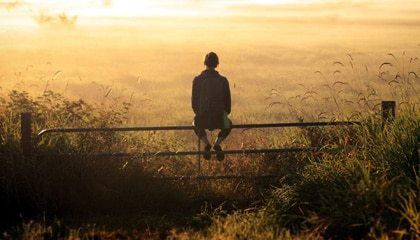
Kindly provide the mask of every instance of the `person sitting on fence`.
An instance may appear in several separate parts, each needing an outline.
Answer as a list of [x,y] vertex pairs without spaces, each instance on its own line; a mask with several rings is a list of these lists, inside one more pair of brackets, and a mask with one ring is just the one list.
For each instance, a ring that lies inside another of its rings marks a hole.
[[231,111],[231,97],[229,83],[226,77],[219,74],[215,69],[219,64],[219,60],[217,54],[212,51],[205,56],[204,64],[207,68],[202,73],[194,78],[192,90],[192,108],[195,114],[193,125],[195,126],[194,131],[200,139],[205,145],[205,149],[204,158],[208,160],[211,158],[211,144],[207,138],[206,129],[211,131],[215,129],[221,129],[214,144],[213,148],[216,152],[217,159],[221,162],[224,158],[224,154],[220,145],[224,139],[228,136],[231,131],[232,122],[227,116]]

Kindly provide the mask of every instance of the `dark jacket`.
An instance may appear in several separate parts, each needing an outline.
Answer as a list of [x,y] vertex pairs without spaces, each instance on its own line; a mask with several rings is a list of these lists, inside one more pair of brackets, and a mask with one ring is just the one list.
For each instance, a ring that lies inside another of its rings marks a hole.
[[[193,82],[192,93],[192,108],[196,116],[195,121],[196,126],[208,129],[212,129],[221,128],[223,125],[223,111],[229,114],[231,111],[231,96],[229,84],[228,80],[223,76],[216,71],[212,69],[206,69],[201,74],[194,78]],[[204,91],[209,91],[206,87],[205,79],[218,81],[221,85],[220,91],[216,92],[219,96],[216,97],[218,100],[214,109],[219,109],[217,110],[209,110],[203,98],[207,93]]]

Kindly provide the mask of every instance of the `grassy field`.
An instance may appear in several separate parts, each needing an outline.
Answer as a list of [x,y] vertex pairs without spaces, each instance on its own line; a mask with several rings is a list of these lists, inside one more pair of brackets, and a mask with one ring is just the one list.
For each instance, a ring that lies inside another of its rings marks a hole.
[[[190,124],[192,117],[190,106],[191,81],[203,68],[203,56],[210,51],[216,51],[221,57],[220,72],[230,80],[234,100],[232,118],[236,123],[255,122],[268,122],[276,120],[297,120],[283,107],[267,108],[273,88],[277,90],[282,101],[314,89],[319,93],[330,91],[323,84],[332,84],[337,81],[351,82],[356,89],[366,89],[365,85],[374,82],[385,83],[378,80],[379,73],[389,71],[388,81],[392,80],[397,72],[412,70],[418,71],[419,62],[409,60],[420,56],[419,27],[398,22],[386,27],[379,23],[353,24],[349,23],[303,22],[273,18],[261,19],[254,18],[248,19],[224,18],[219,20],[174,18],[169,20],[149,19],[133,19],[130,26],[81,26],[74,29],[38,28],[21,31],[10,29],[0,34],[1,46],[0,67],[2,88],[24,90],[40,95],[46,90],[52,90],[72,99],[82,98],[87,101],[114,105],[123,101],[131,103],[130,124],[143,125]],[[383,99],[392,99],[392,86],[377,91]],[[383,62],[392,62],[396,68],[390,69],[386,66],[379,68]],[[405,66],[399,65],[389,53],[394,54],[400,62],[405,61]],[[338,61],[345,65],[333,64]],[[315,71],[321,71],[324,76]]]
[[[187,19],[164,21],[153,19],[133,19],[130,26],[82,26],[74,29],[44,28],[19,31],[10,29],[0,35],[0,85],[0,203],[2,238],[48,239],[62,237],[73,239],[163,239],[268,239],[349,238],[416,239],[420,236],[418,146],[420,140],[419,89],[420,66],[419,27],[397,22],[386,27],[374,22],[361,23],[303,22],[269,18],[248,20],[232,18],[214,21],[204,18],[192,22]],[[176,151],[196,148],[196,139],[192,132],[169,132],[53,135],[42,139],[36,146],[39,155],[25,160],[20,150],[20,111],[33,112],[35,133],[44,128],[93,126],[97,127],[190,124],[193,116],[190,105],[191,84],[193,77],[201,71],[204,54],[212,50],[221,56],[220,72],[230,79],[233,103],[231,119],[236,123],[265,123],[269,122],[356,120],[364,122],[361,126],[338,128],[295,128],[289,129],[234,131],[224,145],[228,149],[249,149],[262,147],[317,146],[337,149],[325,152],[253,156],[228,156],[224,162],[203,162],[202,173],[207,175],[228,174],[256,175],[274,173],[283,176],[272,180],[163,181],[149,180],[150,176],[196,175],[197,159],[180,157],[164,158],[134,156],[129,158],[94,158],[91,153],[109,151],[127,152]],[[379,105],[382,100],[397,100],[397,119],[382,130]],[[59,155],[72,152],[72,156]]]
[[[124,123],[125,108],[102,109],[79,101],[71,101],[49,92],[35,100],[23,93],[11,92],[9,96],[2,99],[1,180],[1,190],[5,193],[1,198],[2,224],[7,230],[3,237],[12,239],[17,237],[40,239],[60,237],[118,239],[129,237],[135,238],[214,239],[271,239],[344,238],[417,238],[419,233],[418,192],[419,188],[418,149],[420,122],[417,108],[412,104],[400,105],[397,119],[382,130],[381,123],[375,115],[368,117],[358,116],[363,125],[349,128],[319,128],[297,129],[272,138],[271,145],[279,142],[303,145],[315,144],[326,148],[333,147],[337,150],[310,154],[294,154],[274,156],[231,157],[222,163],[213,161],[204,164],[204,171],[209,174],[234,173],[256,174],[270,171],[284,176],[272,181],[243,180],[231,181],[222,180],[203,182],[182,181],[174,182],[151,180],[147,176],[159,176],[197,173],[194,159],[177,158],[163,159],[152,158],[99,159],[88,155],[93,152],[108,150],[124,150],[149,151],[164,148],[174,150],[183,143],[176,134],[164,136],[148,135],[123,135],[117,134],[54,136],[40,142],[37,147],[40,155],[29,159],[22,157],[19,144],[19,111],[30,110],[36,114],[36,127],[40,128],[58,122],[70,126],[113,126]],[[69,157],[55,157],[61,153],[74,153]],[[261,137],[254,133],[249,136],[257,139]]]

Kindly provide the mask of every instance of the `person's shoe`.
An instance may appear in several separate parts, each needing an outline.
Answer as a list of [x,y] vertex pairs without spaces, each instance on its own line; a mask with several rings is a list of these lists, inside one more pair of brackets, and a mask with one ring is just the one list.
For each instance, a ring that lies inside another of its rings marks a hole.
[[218,161],[223,161],[225,157],[224,153],[220,145],[214,145],[213,148],[216,152],[216,156]]
[[211,159],[211,145],[206,145],[204,149],[204,153],[203,155],[204,159],[209,160]]

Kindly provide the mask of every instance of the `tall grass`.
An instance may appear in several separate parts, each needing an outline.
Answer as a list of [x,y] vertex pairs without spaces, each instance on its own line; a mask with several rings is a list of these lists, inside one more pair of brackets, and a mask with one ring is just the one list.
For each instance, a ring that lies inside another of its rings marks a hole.
[[[100,152],[153,152],[165,150],[176,151],[190,143],[182,139],[182,134],[166,133],[159,135],[155,133],[124,134],[114,133],[82,134],[55,134],[39,139],[35,145],[35,152],[31,158],[24,158],[20,149],[20,112],[32,112],[34,132],[38,132],[42,129],[54,127],[112,127],[126,125],[130,106],[127,102],[111,106],[90,104],[81,100],[71,100],[59,94],[49,91],[44,92],[41,96],[35,97],[25,92],[11,91],[0,99],[0,130],[1,134],[0,145],[0,189],[3,194],[0,197],[1,220],[6,224],[24,218],[40,217],[43,213],[49,216],[65,216],[89,214],[134,214],[140,212],[168,213],[181,211],[187,215],[200,210],[203,201],[218,204],[228,201],[239,206],[247,205],[259,198],[257,193],[273,182],[239,180],[226,183],[219,181],[195,184],[190,181],[171,182],[151,179],[151,176],[197,175],[197,167],[194,159],[176,157],[159,159],[137,155],[124,158],[96,158],[91,153]],[[246,166],[238,165],[228,169],[221,163],[214,167],[215,162],[203,163],[203,171],[218,173],[217,171],[247,171]],[[258,172],[258,161],[249,160],[249,164],[253,164]],[[196,138],[188,136],[194,143]]]
[[[401,203],[404,199],[408,199],[410,193],[419,191],[418,158],[417,152],[420,127],[420,118],[416,113],[410,112],[403,115],[383,131],[373,123],[366,122],[363,126],[356,128],[357,133],[354,142],[346,149],[335,154],[327,154],[322,157],[322,162],[316,159],[297,174],[297,181],[276,190],[270,205],[279,222],[293,229],[308,228],[318,230],[327,236],[332,237],[351,236],[357,238],[362,237],[369,233],[381,232],[385,229],[409,228],[409,222],[403,219]],[[410,234],[419,234],[412,231]]]
[[[366,118],[360,126],[333,131],[330,129],[316,130],[318,135],[329,136],[318,143],[326,147],[337,146],[336,142],[328,139],[340,139],[342,148],[337,151],[308,155],[304,164],[296,165],[288,175],[260,207],[230,214],[224,211],[209,212],[209,215],[199,215],[186,223],[193,228],[167,232],[165,236],[182,239],[219,239],[223,238],[234,239],[242,238],[265,239],[348,238],[373,238],[382,237],[414,239],[419,236],[419,211],[418,194],[420,185],[419,162],[417,150],[420,137],[420,116],[416,109],[408,108],[399,114],[395,121],[386,125],[384,129],[374,118]],[[179,190],[179,186],[148,184],[140,170],[125,169],[124,174],[108,175],[109,167],[101,167],[98,162],[78,161],[71,159],[73,165],[61,163],[70,160],[65,158],[53,161],[43,160],[48,166],[33,162],[22,162],[18,154],[11,160],[19,162],[7,167],[14,167],[14,174],[25,174],[25,176],[13,176],[17,182],[3,180],[1,185],[10,199],[2,198],[3,212],[11,208],[15,210],[28,211],[27,207],[37,204],[32,210],[47,209],[65,209],[75,215],[78,209],[85,213],[89,211],[112,212],[108,207],[117,206],[114,210],[135,209],[140,205],[146,208],[157,206],[164,211],[175,210],[177,204],[185,204],[188,199]],[[39,225],[32,223],[23,228],[23,234],[34,234],[42,229],[42,233],[52,234],[60,229],[54,225]],[[109,236],[120,232],[108,232],[104,229],[95,230],[91,227],[83,234],[65,227],[65,235],[78,236],[88,235]],[[304,130],[301,137],[311,139],[313,131]],[[58,170],[59,175],[51,173],[51,169],[58,169],[63,166],[67,168]],[[149,237],[159,238],[160,234],[151,232]],[[10,173],[2,168],[4,176],[11,177]],[[139,189],[138,182],[141,182],[144,189]],[[41,183],[32,181],[42,179]],[[98,175],[98,166],[102,175]],[[68,181],[77,181],[69,185]],[[104,186],[113,186],[110,190]],[[14,187],[6,190],[5,186]],[[162,202],[155,202],[163,198]]]
[[[268,110],[284,105],[296,119],[359,120],[361,125],[339,128],[304,128],[268,133],[263,131],[255,133],[244,132],[229,139],[233,146],[239,145],[243,148],[254,148],[258,145],[277,147],[286,145],[301,146],[316,146],[335,150],[305,154],[290,154],[278,156],[258,156],[229,158],[223,163],[207,162],[203,163],[203,172],[210,174],[232,173],[253,174],[273,172],[284,176],[274,181],[221,181],[193,183],[187,181],[169,182],[150,180],[149,176],[189,175],[197,173],[196,162],[192,159],[177,158],[163,159],[141,157],[97,159],[91,153],[107,151],[147,152],[165,150],[175,151],[194,146],[195,139],[184,133],[145,133],[125,134],[113,133],[52,135],[39,141],[36,146],[37,154],[30,158],[23,158],[20,148],[19,113],[25,111],[33,112],[35,131],[51,127],[103,127],[123,125],[129,123],[130,103],[123,103],[115,105],[91,104],[81,100],[71,100],[51,91],[45,91],[40,97],[34,97],[25,92],[13,91],[0,98],[0,192],[0,208],[3,224],[13,224],[12,218],[18,220],[46,215],[46,221],[25,223],[15,231],[16,236],[36,235],[86,237],[99,236],[106,237],[108,231],[91,226],[85,231],[79,231],[57,223],[50,224],[52,216],[129,215],[141,216],[150,212],[163,215],[174,212],[188,218],[180,228],[170,231],[170,227],[165,228],[164,237],[181,238],[241,239],[374,238],[382,237],[414,239],[419,236],[419,157],[417,151],[420,140],[420,119],[418,107],[417,76],[402,60],[393,57],[395,62],[384,62],[379,68],[378,80],[365,82],[353,58],[349,56],[349,63],[337,62],[333,65],[347,69],[335,70],[332,79],[325,78],[327,91],[309,90],[304,84],[305,92],[295,97],[281,101],[275,99],[276,88],[272,90]],[[391,97],[399,102],[397,118],[383,127],[379,115],[380,100]],[[346,71],[352,72],[353,81],[339,80],[339,74]],[[204,202],[218,209],[201,211]],[[376,81],[384,81],[389,88],[375,89],[381,83]],[[147,237],[161,238],[161,234],[152,232]],[[139,235],[117,231],[111,234]],[[224,209],[216,207],[224,202]]]
[[[297,119],[348,119],[361,121],[361,125],[338,129],[305,128],[298,132],[294,132],[294,139],[308,144],[329,148],[333,147],[337,150],[307,155],[304,164],[295,166],[283,180],[280,187],[276,187],[263,208],[250,212],[241,212],[223,217],[215,217],[212,225],[204,231],[199,232],[191,231],[180,235],[199,239],[242,238],[262,239],[315,238],[340,239],[349,238],[416,239],[420,237],[419,226],[420,215],[418,211],[419,207],[420,174],[419,169],[420,118],[418,106],[419,102],[417,90],[418,78],[412,67],[414,59],[397,59],[393,54],[389,54],[394,62],[384,62],[379,68],[378,79],[366,81],[357,74],[353,74],[354,79],[350,82],[341,81],[335,76],[342,73],[339,69],[335,71],[331,80],[324,78],[330,91],[307,90],[302,94],[289,99],[276,101],[273,97],[278,90],[272,89],[269,107],[286,106]],[[390,98],[398,101],[398,115],[395,121],[382,125],[379,112],[380,100]],[[349,55],[350,71],[358,72],[354,59]],[[390,88],[377,90],[379,81],[385,82]],[[333,64],[344,68],[345,64],[337,62]],[[325,108],[328,102],[332,102],[332,108]],[[309,103],[302,106],[302,102]]]
[[[48,127],[94,126],[101,127],[120,125],[124,120],[128,108],[126,104],[110,109],[99,108],[81,101],[72,101],[52,92],[46,92],[41,97],[34,99],[24,92],[13,91],[6,97],[1,99],[2,105],[0,151],[1,177],[0,181],[2,220],[9,221],[9,217],[22,215],[36,216],[43,212],[47,214],[63,214],[70,213],[77,214],[102,211],[107,212],[115,212],[124,209],[129,211],[140,208],[144,210],[147,203],[163,206],[167,205],[176,206],[182,198],[182,193],[171,189],[172,185],[161,182],[157,183],[144,180],[147,175],[145,168],[141,168],[142,159],[97,159],[89,156],[91,152],[122,148],[115,145],[124,141],[123,136],[117,134],[79,135],[64,136],[58,135],[43,139],[36,145],[36,154],[30,158],[24,158],[20,150],[19,113],[25,111],[33,112],[35,121],[34,125],[35,131]],[[165,194],[165,198],[160,197]]]
[[420,237],[419,226],[420,217],[418,195],[420,189],[419,160],[417,152],[420,134],[420,117],[418,111],[409,110],[400,114],[396,121],[390,124],[383,130],[379,124],[371,119],[366,119],[362,125],[339,133],[342,138],[351,137],[351,143],[339,151],[311,156],[307,164],[295,172],[291,172],[291,177],[285,178],[280,187],[276,187],[264,206],[256,210],[239,211],[233,214],[219,214],[213,217],[212,225],[200,231],[189,230],[176,234],[178,238],[207,239],[345,239],[416,239]]

